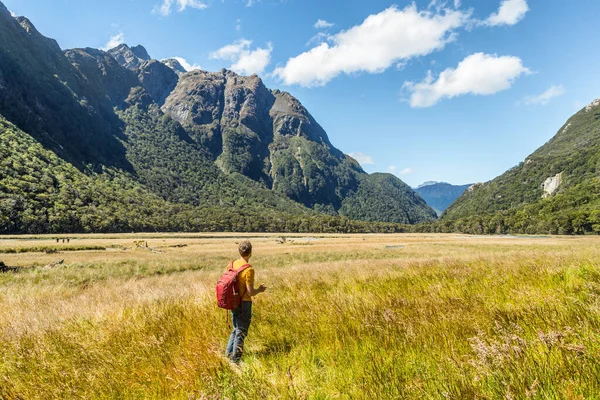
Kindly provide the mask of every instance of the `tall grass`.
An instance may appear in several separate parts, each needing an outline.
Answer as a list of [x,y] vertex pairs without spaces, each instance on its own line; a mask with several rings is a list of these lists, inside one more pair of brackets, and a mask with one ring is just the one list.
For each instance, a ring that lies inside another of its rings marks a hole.
[[[0,397],[30,399],[69,398],[244,399],[277,398],[295,399],[364,398],[437,399],[511,399],[600,398],[600,248],[594,238],[513,239],[394,235],[322,239],[311,246],[277,245],[266,239],[255,242],[255,259],[258,280],[267,284],[270,290],[257,299],[241,372],[237,372],[221,357],[228,334],[224,312],[215,308],[213,289],[221,269],[236,250],[233,240],[188,240],[190,247],[157,255],[134,251],[83,255],[73,254],[64,267],[44,272],[45,278],[33,269],[3,276],[0,298],[4,306],[0,313]],[[402,249],[385,249],[394,243],[407,245]],[[16,254],[7,264],[18,264]],[[75,279],[79,273],[86,281]]]

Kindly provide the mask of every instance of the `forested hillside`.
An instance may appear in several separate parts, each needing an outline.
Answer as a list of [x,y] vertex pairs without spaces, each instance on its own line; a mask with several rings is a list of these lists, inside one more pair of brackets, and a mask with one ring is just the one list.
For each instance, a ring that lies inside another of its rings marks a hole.
[[552,139],[532,154],[523,162],[490,182],[475,185],[465,192],[442,216],[441,226],[446,230],[495,232],[556,233],[566,234],[591,232],[600,233],[600,100],[595,100],[569,119]]

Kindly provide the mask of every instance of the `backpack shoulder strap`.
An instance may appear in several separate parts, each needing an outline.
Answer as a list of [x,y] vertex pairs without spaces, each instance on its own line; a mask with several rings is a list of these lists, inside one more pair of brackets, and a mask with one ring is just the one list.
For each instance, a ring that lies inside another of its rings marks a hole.
[[234,269],[233,266],[235,261],[231,261],[228,267],[228,271],[232,271],[236,273],[236,275],[238,275],[245,270],[251,267],[251,265],[250,264],[246,264],[241,267],[238,269]]
[[233,267],[234,261],[232,261],[228,264],[227,271],[233,271]]
[[250,264],[246,264],[244,265],[238,269],[234,271],[238,273],[238,275],[245,270],[251,267],[251,265]]

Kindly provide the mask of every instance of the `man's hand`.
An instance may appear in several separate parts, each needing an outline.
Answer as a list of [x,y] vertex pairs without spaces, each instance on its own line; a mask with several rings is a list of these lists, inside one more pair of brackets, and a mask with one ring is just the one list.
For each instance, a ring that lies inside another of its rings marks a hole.
[[267,287],[263,284],[262,284],[257,288],[255,288],[248,283],[247,284],[247,291],[249,295],[249,296],[253,297],[257,295],[266,291]]

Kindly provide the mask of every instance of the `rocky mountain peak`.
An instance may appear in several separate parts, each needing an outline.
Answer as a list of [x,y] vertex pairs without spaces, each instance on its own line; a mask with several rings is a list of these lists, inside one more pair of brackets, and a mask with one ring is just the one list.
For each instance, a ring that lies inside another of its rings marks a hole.
[[418,186],[417,187],[416,189],[424,188],[425,187],[435,185],[442,182],[432,181],[427,181],[422,184]]
[[132,53],[139,58],[147,61],[151,60],[151,58],[146,49],[142,45],[132,46],[131,49]]
[[128,69],[133,70],[140,68],[144,62],[149,61],[150,57],[144,47],[140,45],[131,48],[126,44],[122,44],[112,49],[108,50],[108,52],[112,57],[116,59],[119,64]]
[[179,75],[185,74],[187,71],[181,64],[178,60],[173,58],[169,58],[161,61],[162,63],[170,68],[176,73]]
[[51,48],[52,51],[60,52],[61,50],[59,45],[54,39],[48,38],[44,36],[37,30],[33,24],[28,18],[21,16],[15,18],[16,20],[30,37],[34,38],[34,39],[44,43]]

